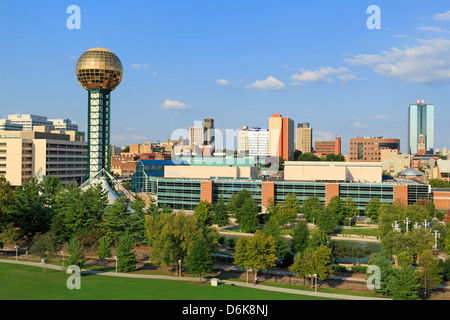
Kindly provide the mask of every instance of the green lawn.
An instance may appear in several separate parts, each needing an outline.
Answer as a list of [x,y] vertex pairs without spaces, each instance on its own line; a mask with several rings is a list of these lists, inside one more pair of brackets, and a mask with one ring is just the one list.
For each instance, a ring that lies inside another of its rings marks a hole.
[[258,290],[250,288],[239,287],[222,284],[217,287],[213,287],[208,284],[200,284],[192,282],[163,280],[124,278],[83,274],[81,278],[81,289],[68,289],[66,285],[68,275],[61,271],[49,270],[45,275],[39,267],[0,263],[0,300],[111,300],[328,300],[321,298]]

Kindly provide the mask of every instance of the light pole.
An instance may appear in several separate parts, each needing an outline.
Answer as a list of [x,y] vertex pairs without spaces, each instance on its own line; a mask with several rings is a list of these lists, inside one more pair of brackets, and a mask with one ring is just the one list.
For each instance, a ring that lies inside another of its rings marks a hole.
[[415,229],[419,229],[420,227],[419,222],[415,222],[414,227]]
[[315,293],[317,293],[317,274],[314,274],[315,282]]
[[399,228],[398,221],[394,221],[394,224],[392,224],[393,230],[400,232],[402,230]]
[[16,262],[18,259],[18,247],[19,246],[15,245],[16,253]]
[[182,260],[180,259],[178,260],[179,264],[179,277],[181,277],[181,264]]
[[352,218],[350,217],[346,218],[349,220],[349,227],[351,227],[351,222]]
[[425,230],[428,229],[429,225],[429,223],[427,219],[426,218],[422,224],[424,226]]
[[408,226],[410,222],[409,218],[407,217],[405,221],[404,219],[404,223],[406,224],[406,233],[408,233]]
[[435,251],[438,251],[437,242],[437,238],[439,237],[440,239],[440,232],[439,234],[437,230],[434,230],[435,238]]
[[62,266],[64,269],[64,264],[65,260],[64,257],[65,259],[64,252],[65,251],[61,251],[61,253],[63,256],[63,261]]
[[114,256],[115,262],[115,271],[117,274],[118,270],[117,256]]

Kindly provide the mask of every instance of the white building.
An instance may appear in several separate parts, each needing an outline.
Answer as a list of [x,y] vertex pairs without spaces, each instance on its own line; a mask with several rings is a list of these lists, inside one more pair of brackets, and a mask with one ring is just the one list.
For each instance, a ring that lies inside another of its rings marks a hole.
[[251,156],[269,156],[269,129],[252,128],[248,130],[248,154]]
[[47,119],[47,117],[35,115],[27,114],[15,114],[11,115],[8,115],[8,120],[10,120],[12,124],[18,124],[23,126],[23,130],[26,131],[32,131],[34,126],[48,126],[52,127],[53,123]]
[[10,122],[12,121],[8,119],[0,119],[0,131],[11,130],[23,130],[23,125]]
[[51,121],[53,125],[56,130],[61,130],[78,131],[78,124],[74,123],[69,119],[49,119],[50,123]]

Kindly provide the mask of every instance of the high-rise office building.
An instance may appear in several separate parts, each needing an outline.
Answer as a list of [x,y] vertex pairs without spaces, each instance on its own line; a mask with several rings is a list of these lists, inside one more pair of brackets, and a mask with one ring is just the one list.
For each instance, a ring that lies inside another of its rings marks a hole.
[[285,161],[289,160],[293,160],[294,155],[295,139],[295,134],[294,121],[288,117],[284,117],[280,114],[273,114],[269,119],[269,156],[281,156]]
[[203,145],[204,141],[204,128],[201,124],[201,122],[195,122],[194,125],[189,128],[189,133],[190,137],[189,137],[191,149],[194,150],[194,146],[200,147]]
[[303,153],[311,153],[312,151],[312,128],[311,128],[309,123],[299,123],[297,124],[296,135],[296,149],[302,152]]
[[329,141],[315,141],[315,150],[314,150],[316,154],[320,154],[324,156],[331,154],[337,154],[335,155],[341,154],[341,137],[337,137],[333,140]]
[[206,146],[211,145],[213,145],[215,141],[214,126],[214,119],[204,119],[204,125],[203,123],[204,131],[204,143],[202,143]]
[[386,149],[390,149],[400,151],[400,139],[387,139],[383,137],[359,137],[357,138],[350,139],[350,161],[358,162],[360,161],[377,162],[381,161],[381,150]]
[[46,126],[34,126],[33,130],[7,131],[0,131],[0,175],[4,175],[7,180],[14,186],[20,186],[31,177],[39,173],[43,176],[48,175],[54,176],[60,179],[63,184],[70,182],[80,184],[85,176],[87,164],[87,144],[84,140],[79,142],[77,134],[71,135],[69,131],[65,132]]
[[243,155],[245,155],[248,151],[248,130],[249,132],[248,126],[245,125],[242,127],[243,128],[238,130],[237,148],[238,154]]
[[252,128],[248,130],[248,155],[251,156],[260,156],[260,157],[269,155],[269,130],[265,129],[257,128]]
[[408,153],[415,156],[418,152],[418,146],[420,135],[423,135],[425,146],[426,154],[434,154],[434,104],[425,103],[424,100],[417,100],[417,104],[410,104],[408,112]]
[[13,115],[8,115],[8,120],[9,120],[11,124],[17,124],[22,126],[22,130],[26,131],[30,131],[33,130],[34,126],[46,126],[53,127],[53,123],[46,118],[48,117],[43,116],[27,114],[11,114]]

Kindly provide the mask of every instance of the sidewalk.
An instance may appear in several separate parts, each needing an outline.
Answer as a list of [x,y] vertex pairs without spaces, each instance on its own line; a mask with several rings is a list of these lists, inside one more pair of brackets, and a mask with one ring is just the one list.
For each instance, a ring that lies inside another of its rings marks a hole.
[[[393,300],[386,298],[381,298],[357,296],[351,295],[335,294],[316,292],[318,293],[313,292],[291,289],[267,286],[261,284],[255,285],[236,281],[220,280],[218,284],[225,284],[262,290],[310,296],[346,300]],[[107,276],[129,278],[152,279],[199,282],[200,278],[167,276],[159,275],[143,275],[124,273],[106,272],[98,271],[82,270],[82,273],[98,275],[103,276]],[[0,259],[0,263],[7,263],[25,265],[38,267],[42,267],[41,263]],[[64,271],[64,267],[48,264],[46,269],[50,269]]]

